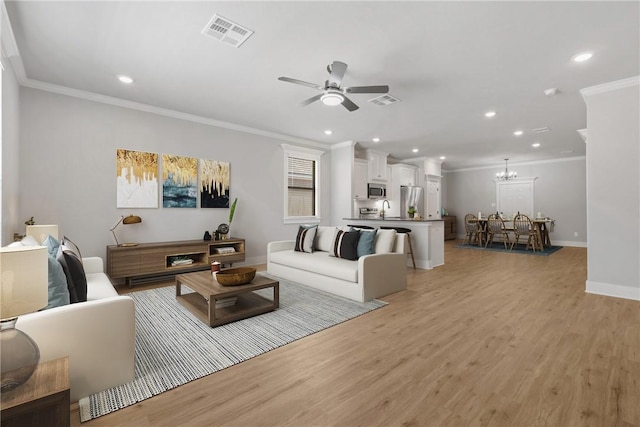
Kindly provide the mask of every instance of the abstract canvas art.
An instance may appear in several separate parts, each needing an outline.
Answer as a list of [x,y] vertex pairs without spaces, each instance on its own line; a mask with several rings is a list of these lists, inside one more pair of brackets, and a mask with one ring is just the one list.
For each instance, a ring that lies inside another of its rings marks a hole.
[[206,160],[200,159],[200,181],[199,185],[200,191],[201,208],[229,208],[230,172],[230,164],[227,162],[222,162],[214,160]]
[[186,157],[163,154],[162,159],[163,199],[163,207],[168,208],[197,208],[197,158]]
[[117,166],[116,177],[117,208],[158,208],[158,154],[122,149],[117,149],[116,162]]

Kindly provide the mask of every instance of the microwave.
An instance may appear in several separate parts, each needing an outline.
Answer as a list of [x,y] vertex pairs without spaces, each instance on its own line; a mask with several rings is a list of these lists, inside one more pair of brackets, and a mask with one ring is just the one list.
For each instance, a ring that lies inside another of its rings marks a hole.
[[386,198],[386,186],[385,184],[373,183],[368,183],[368,198],[371,199],[382,199]]

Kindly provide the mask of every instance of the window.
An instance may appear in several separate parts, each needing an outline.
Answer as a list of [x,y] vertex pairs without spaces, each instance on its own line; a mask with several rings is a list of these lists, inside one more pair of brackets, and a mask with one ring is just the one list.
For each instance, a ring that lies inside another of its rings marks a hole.
[[314,222],[320,222],[319,202],[320,190],[320,156],[324,153],[320,151],[283,144],[285,159],[285,174],[284,217],[285,223]]

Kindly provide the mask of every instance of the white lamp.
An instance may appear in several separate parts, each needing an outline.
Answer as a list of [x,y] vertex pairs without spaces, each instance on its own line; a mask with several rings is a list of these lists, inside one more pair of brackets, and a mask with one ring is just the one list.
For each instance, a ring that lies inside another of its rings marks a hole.
[[0,342],[1,390],[3,392],[14,389],[28,380],[36,369],[40,358],[40,353],[36,343],[26,333],[14,328],[19,315],[34,312],[45,307],[48,302],[48,271],[47,248],[42,246],[30,246],[26,247],[0,247]]
[[34,237],[38,242],[41,245],[49,234],[58,240],[58,225],[26,225],[26,235]]

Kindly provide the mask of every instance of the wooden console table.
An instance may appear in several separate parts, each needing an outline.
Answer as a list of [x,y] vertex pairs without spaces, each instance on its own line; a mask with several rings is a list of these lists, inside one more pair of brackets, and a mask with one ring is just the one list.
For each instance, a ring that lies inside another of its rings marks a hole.
[[125,279],[129,287],[131,287],[133,278],[173,275],[192,271],[209,270],[211,262],[217,261],[224,264],[231,264],[235,262],[241,262],[245,260],[245,240],[238,238],[231,238],[223,240],[199,240],[166,242],[142,243],[135,246],[107,246],[106,270],[109,277],[113,279]]
[[67,357],[46,362],[40,363],[33,374],[27,382],[10,391],[1,393],[1,411],[0,415],[3,427],[17,426],[21,427],[36,426],[70,426],[70,394],[68,358]]
[[443,216],[442,218],[444,221],[445,230],[444,233],[444,240],[452,240],[457,238],[457,231],[456,216]]

